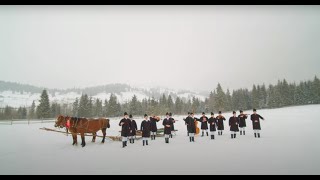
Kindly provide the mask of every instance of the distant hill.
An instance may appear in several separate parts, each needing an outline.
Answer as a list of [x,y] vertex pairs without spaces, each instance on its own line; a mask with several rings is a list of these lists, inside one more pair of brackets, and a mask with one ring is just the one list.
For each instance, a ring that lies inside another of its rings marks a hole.
[[0,107],[7,105],[15,107],[22,106],[30,106],[33,100],[37,102],[43,89],[47,89],[49,94],[50,101],[55,101],[61,103],[65,103],[69,104],[73,102],[76,98],[81,96],[81,94],[87,94],[90,96],[104,100],[109,98],[112,92],[116,95],[120,103],[123,103],[130,100],[135,94],[139,100],[146,98],[152,98],[159,99],[164,93],[166,96],[171,95],[173,99],[179,97],[186,101],[195,97],[204,100],[209,94],[205,92],[199,93],[186,90],[179,91],[171,90],[167,88],[147,88],[133,87],[129,85],[125,84],[110,84],[90,87],[82,88],[58,89],[51,89],[43,87],[39,87],[31,85],[11,82],[0,81]]

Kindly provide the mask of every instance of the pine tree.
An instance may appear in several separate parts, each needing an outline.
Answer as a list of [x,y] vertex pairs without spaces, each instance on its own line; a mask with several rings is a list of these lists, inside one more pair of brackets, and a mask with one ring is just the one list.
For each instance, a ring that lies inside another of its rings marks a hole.
[[216,96],[213,98],[215,99],[214,103],[215,101],[214,105],[217,110],[220,111],[220,110],[223,111],[226,109],[226,96],[219,82],[216,89]]
[[226,98],[226,102],[225,109],[228,111],[233,110],[232,101],[232,99],[229,89],[227,89]]
[[138,100],[136,95],[135,94],[132,98],[132,99],[129,106],[130,106],[130,113],[134,115],[138,115],[139,113],[139,109],[138,111],[139,106],[138,108],[139,104],[138,106]]
[[260,88],[259,91],[259,108],[265,108],[266,106],[267,98],[266,100],[267,96],[267,92],[264,84],[260,87],[258,88]]
[[259,93],[257,89],[256,85],[253,85],[252,91],[251,93],[251,97],[252,107],[257,109],[258,107],[259,109]]
[[35,101],[33,101],[29,112],[29,117],[28,115],[29,119],[34,119],[35,117],[35,112],[36,108]]
[[281,102],[281,107],[283,106],[287,106],[292,104],[291,101],[290,97],[290,93],[289,86],[286,80],[284,79],[280,84],[279,88],[280,92]]
[[24,107],[23,106],[21,115],[22,119],[27,119],[27,109],[28,108]]
[[215,91],[213,92],[211,91],[209,96],[208,105],[209,111],[215,112],[213,111],[215,111],[215,107],[214,100],[215,102],[214,98],[216,95]]
[[201,109],[200,108],[200,103],[198,98],[193,97],[192,100],[192,112],[196,113],[200,113]]
[[312,84],[312,94],[313,100],[315,104],[319,104],[320,102],[320,81],[318,77],[316,75]]
[[117,96],[113,94],[111,94],[108,102],[107,114],[108,116],[113,117],[117,116],[121,114],[121,108],[120,104],[118,104],[117,100]]
[[13,109],[9,106],[7,105],[4,110],[4,118],[7,119],[13,119]]
[[152,107],[153,109],[161,114],[163,114],[167,112],[168,112],[168,106],[167,108],[168,102],[167,104],[167,99],[164,93],[163,94],[159,101],[159,106],[158,108],[154,107]]
[[95,102],[94,109],[93,107],[94,111],[93,116],[98,117],[102,117],[103,115],[103,110],[102,101],[98,100],[100,99],[98,97]]
[[72,114],[74,117],[78,117],[79,104],[79,100],[77,97],[74,103],[73,102],[72,110]]
[[38,118],[42,119],[45,118],[49,118],[51,115],[49,99],[48,95],[46,90],[43,90],[41,95],[41,99],[39,101],[40,103],[38,107],[37,108],[37,112]]
[[82,95],[80,99],[78,113],[79,117],[89,117],[89,113],[90,113],[88,105],[89,103],[89,99],[87,94],[83,94],[85,95]]
[[51,108],[51,113],[50,117],[55,117],[57,113],[56,111],[57,109],[57,104],[56,103],[52,103]]
[[103,116],[107,116],[108,102],[107,98],[106,100],[105,98],[103,109]]
[[93,105],[93,101],[92,97],[90,97],[88,103],[87,108],[88,106],[88,117],[93,117],[93,111],[94,113]]
[[172,112],[173,110],[174,105],[173,100],[171,96],[172,95],[169,95],[167,101],[167,105],[168,111]]
[[178,114],[182,114],[183,104],[182,100],[178,97],[177,97],[175,101],[175,113]]

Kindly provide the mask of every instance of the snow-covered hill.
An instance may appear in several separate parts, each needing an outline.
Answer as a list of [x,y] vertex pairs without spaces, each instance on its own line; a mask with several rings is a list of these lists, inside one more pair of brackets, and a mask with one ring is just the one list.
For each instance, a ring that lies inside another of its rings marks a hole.
[[[309,105],[274,109],[258,110],[258,113],[264,117],[266,121],[261,121],[261,139],[254,138],[251,121],[247,120],[246,136],[237,135],[237,139],[231,139],[229,129],[226,121],[224,134],[212,140],[208,137],[195,136],[195,143],[190,143],[186,132],[186,128],[182,120],[183,116],[174,118],[178,120],[175,125],[178,134],[171,139],[168,145],[162,137],[149,142],[149,146],[142,147],[142,140],[137,140],[135,144],[128,143],[128,147],[123,149],[120,142],[114,142],[109,140],[104,144],[100,144],[101,138],[97,138],[97,143],[92,143],[90,137],[86,137],[87,146],[83,148],[79,145],[72,147],[72,137],[64,134],[39,130],[40,127],[54,128],[54,122],[39,124],[29,124],[0,125],[0,141],[2,145],[0,149],[0,174],[110,174],[199,174],[203,175],[232,174],[300,174],[320,174],[320,147],[318,131],[320,124],[318,116],[320,105]],[[118,124],[121,119],[111,119],[111,128],[107,130],[107,135],[119,135],[120,126]],[[230,112],[223,114],[227,119],[231,116]],[[141,118],[136,118],[139,127],[141,122]],[[163,127],[160,120],[157,127]]]
[[[98,87],[100,88],[91,87],[90,89],[88,88],[73,90],[48,90],[50,102],[56,102],[62,104],[66,103],[67,104],[74,102],[76,98],[80,98],[82,93],[92,92],[87,94],[91,95],[94,98],[98,98],[101,100],[109,99],[112,92],[116,95],[119,102],[122,103],[131,100],[135,94],[140,101],[145,98],[153,98],[158,99],[163,93],[168,96],[169,94],[173,97],[174,101],[176,97],[179,97],[186,101],[194,97],[198,98],[203,101],[205,100],[206,96],[196,92],[186,91],[177,91],[164,88],[140,88],[136,87],[132,88],[127,85],[121,88],[117,88],[114,92],[112,89],[112,85],[108,85],[109,89]],[[41,92],[33,92],[18,90],[20,91],[12,90],[0,90],[0,108],[8,105],[14,107],[24,106],[28,107],[31,106],[32,102],[35,101],[36,105],[39,103]]]

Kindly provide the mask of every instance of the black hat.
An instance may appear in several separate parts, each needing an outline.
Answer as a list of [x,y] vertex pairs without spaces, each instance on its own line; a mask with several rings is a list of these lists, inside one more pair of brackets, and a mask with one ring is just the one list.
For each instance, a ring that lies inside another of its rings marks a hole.
[[123,116],[128,115],[126,111],[124,114],[125,115]]
[[131,115],[130,113],[129,118],[133,118],[132,113]]
[[256,109],[253,109],[253,112],[256,112]]
[[168,111],[166,114],[167,115],[169,115]]
[[147,117],[149,115],[145,114],[144,117]]
[[212,113],[211,111],[211,115],[214,115],[213,111]]
[[220,114],[223,112],[219,111],[219,115]]
[[189,115],[192,113],[188,112],[188,116]]
[[202,112],[202,115],[205,115],[205,112]]
[[240,113],[244,112],[242,111],[244,110],[240,110]]
[[170,111],[169,116],[172,116],[172,113]]
[[233,114],[236,114],[235,110],[234,112],[233,110]]

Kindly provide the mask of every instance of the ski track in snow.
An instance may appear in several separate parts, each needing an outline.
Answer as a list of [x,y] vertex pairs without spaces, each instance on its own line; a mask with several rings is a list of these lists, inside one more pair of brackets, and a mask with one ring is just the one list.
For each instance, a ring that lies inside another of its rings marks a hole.
[[[166,145],[163,137],[159,137],[154,141],[149,140],[149,146],[142,146],[142,140],[137,140],[135,144],[130,144],[125,148],[121,148],[121,142],[114,142],[109,140],[104,144],[100,144],[101,138],[97,138],[97,143],[92,143],[90,137],[86,137],[87,146],[83,148],[79,145],[72,147],[72,137],[58,133],[38,130],[42,127],[53,128],[54,123],[32,124],[20,124],[8,125],[0,124],[0,140],[1,144],[0,153],[0,174],[320,174],[320,146],[318,134],[319,121],[316,113],[320,112],[320,105],[310,105],[275,109],[257,110],[266,120],[261,122],[262,130],[260,139],[254,138],[251,121],[247,119],[247,128],[245,137],[237,134],[237,139],[230,139],[230,131],[227,125],[228,121],[225,121],[225,130],[223,136],[216,136],[215,140],[211,140],[207,137],[196,136],[195,143],[190,143],[186,133],[186,128],[182,120],[183,116],[175,116],[174,118],[180,120],[174,125],[178,130],[177,135]],[[120,126],[118,126],[120,119],[111,119],[111,129],[107,129],[107,135],[119,135]],[[223,114],[227,119],[231,116],[231,112]],[[142,119],[137,119],[138,128]],[[162,129],[161,120],[157,125]],[[77,141],[80,142],[80,136]]]

